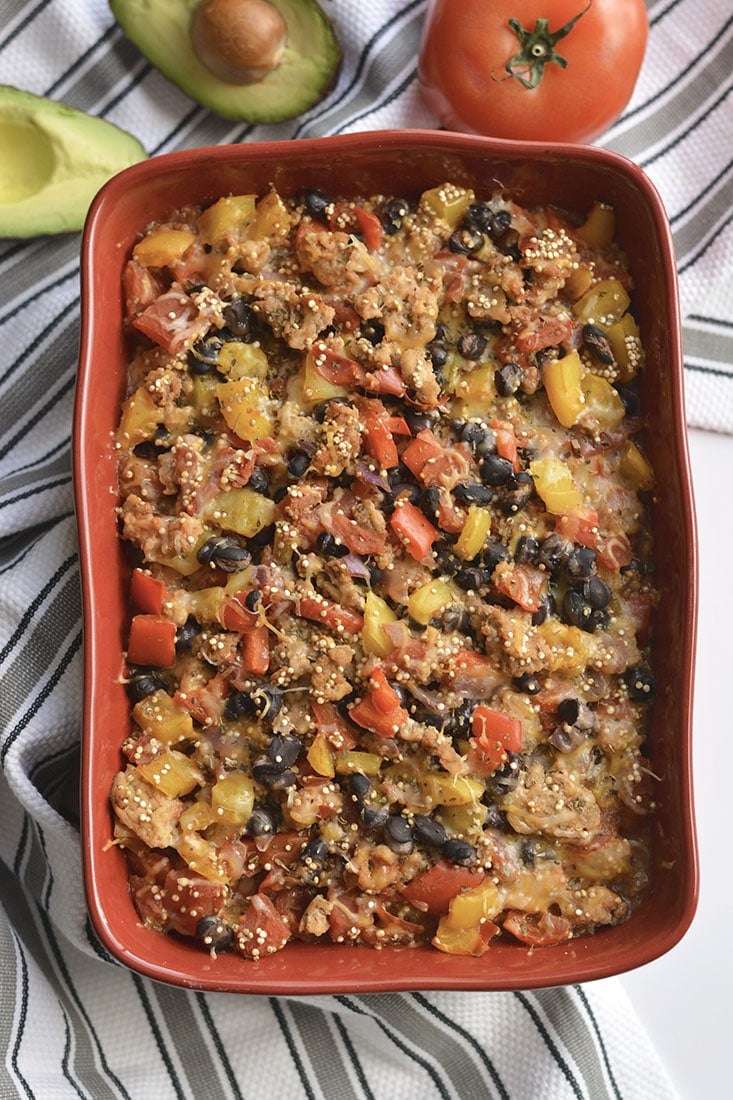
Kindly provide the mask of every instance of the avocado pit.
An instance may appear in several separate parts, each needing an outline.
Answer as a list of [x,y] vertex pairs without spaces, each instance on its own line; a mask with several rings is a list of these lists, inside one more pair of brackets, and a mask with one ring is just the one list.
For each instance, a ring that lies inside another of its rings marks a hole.
[[245,85],[260,82],[281,63],[287,38],[287,26],[280,12],[269,0],[203,0],[193,11],[190,26],[191,44],[198,59],[216,78],[231,84]]

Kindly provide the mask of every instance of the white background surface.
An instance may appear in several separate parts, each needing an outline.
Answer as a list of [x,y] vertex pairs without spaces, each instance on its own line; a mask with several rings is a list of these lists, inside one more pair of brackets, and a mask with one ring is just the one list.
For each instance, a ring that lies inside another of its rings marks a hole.
[[693,925],[679,944],[662,958],[623,977],[622,982],[684,1100],[728,1100],[733,1094],[731,1067],[733,1035],[729,1005],[733,974],[733,840],[730,827],[731,790],[724,777],[731,764],[733,741],[733,647],[730,636],[733,625],[733,588],[730,559],[733,548],[733,491],[733,437],[692,430],[689,437],[699,530],[700,594],[694,733],[695,798],[700,856],[700,899]]

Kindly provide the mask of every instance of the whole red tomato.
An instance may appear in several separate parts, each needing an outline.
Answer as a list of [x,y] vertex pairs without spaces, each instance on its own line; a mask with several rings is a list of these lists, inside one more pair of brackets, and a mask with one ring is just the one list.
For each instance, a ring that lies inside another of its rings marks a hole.
[[424,98],[443,124],[451,129],[504,138],[540,141],[590,141],[603,132],[619,115],[631,97],[643,59],[649,25],[643,0],[431,0],[427,10],[420,49],[419,76]]

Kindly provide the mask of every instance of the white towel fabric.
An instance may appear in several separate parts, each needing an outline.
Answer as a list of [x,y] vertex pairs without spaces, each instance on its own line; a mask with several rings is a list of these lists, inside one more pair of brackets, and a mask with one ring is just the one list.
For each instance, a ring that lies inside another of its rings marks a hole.
[[[0,244],[0,764],[0,1097],[238,1098],[261,1095],[416,1100],[436,1097],[651,1100],[674,1097],[674,1090],[617,980],[522,994],[437,993],[296,999],[199,994],[150,982],[108,960],[90,929],[83,898],[76,797],[82,668],[76,536],[72,510],[69,440],[78,334],[78,235]],[[327,99],[294,122],[257,128],[220,120],[189,100],[147,63],[116,27],[104,0],[4,0],[0,14],[0,81],[52,97],[114,122],[138,136],[152,156],[176,148],[383,128],[435,126],[418,92],[414,71],[426,0],[323,0],[345,50],[339,82]],[[733,228],[731,222],[730,6],[727,0],[660,0],[649,4],[651,34],[645,64],[630,108],[601,141],[642,164],[665,198],[676,238],[685,329],[687,402],[691,425],[733,432]]]

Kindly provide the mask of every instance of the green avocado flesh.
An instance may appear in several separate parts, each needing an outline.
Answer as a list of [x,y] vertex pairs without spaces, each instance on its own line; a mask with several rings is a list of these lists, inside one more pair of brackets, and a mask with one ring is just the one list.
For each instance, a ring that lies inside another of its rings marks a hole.
[[146,157],[145,149],[134,137],[107,122],[53,101],[7,86],[0,85],[0,238],[23,237],[80,230],[92,199],[103,183],[119,171]]
[[156,68],[193,99],[222,117],[258,123],[272,123],[295,117],[320,100],[332,85],[341,62],[341,51],[330,22],[315,0],[272,0],[287,25],[287,39],[283,56],[279,64],[259,82],[252,84],[232,84],[217,78],[201,63],[192,47],[189,31],[190,20],[200,0],[110,0],[110,6],[123,31]]

